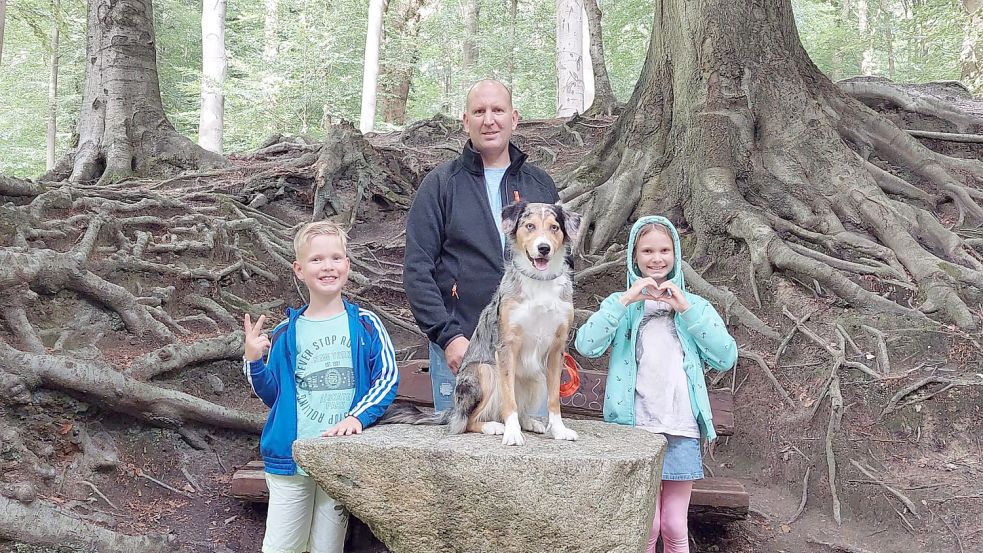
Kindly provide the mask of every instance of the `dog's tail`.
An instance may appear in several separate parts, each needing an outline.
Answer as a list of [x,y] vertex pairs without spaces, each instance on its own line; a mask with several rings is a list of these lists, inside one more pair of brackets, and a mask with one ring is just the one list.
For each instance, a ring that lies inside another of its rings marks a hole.
[[446,411],[449,413],[449,434],[461,434],[466,431],[469,418],[480,402],[482,393],[477,372],[469,365],[461,370],[458,375],[454,394],[454,406]]
[[389,408],[377,422],[377,424],[403,424],[426,425],[442,425],[447,424],[450,418],[450,410],[438,413],[431,413],[425,412],[413,404],[401,401],[398,401],[391,404]]

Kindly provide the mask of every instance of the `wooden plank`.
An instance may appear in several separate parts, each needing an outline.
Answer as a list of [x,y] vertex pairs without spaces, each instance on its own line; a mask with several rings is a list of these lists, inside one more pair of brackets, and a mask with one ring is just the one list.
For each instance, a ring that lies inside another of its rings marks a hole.
[[[563,413],[598,419],[602,418],[603,401],[605,392],[606,374],[598,371],[580,371],[581,385],[577,393],[569,397],[561,399]],[[420,360],[400,364],[400,382],[397,394],[397,398],[420,405],[433,405],[432,387],[428,371],[428,360]],[[735,427],[733,395],[729,389],[709,390],[709,396],[713,417],[715,430],[719,436],[733,436]]]
[[[247,468],[236,471],[233,475],[231,485],[230,496],[247,501],[261,503],[267,503],[270,499],[265,478],[265,474],[262,468],[258,470]],[[256,461],[261,465],[263,461]]]

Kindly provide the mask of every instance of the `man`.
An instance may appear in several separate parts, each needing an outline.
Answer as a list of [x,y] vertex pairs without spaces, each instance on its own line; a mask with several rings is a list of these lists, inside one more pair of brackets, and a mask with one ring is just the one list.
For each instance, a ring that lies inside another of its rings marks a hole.
[[429,338],[430,370],[436,411],[442,411],[451,405],[456,376],[481,312],[491,299],[504,273],[505,238],[500,226],[501,208],[518,198],[531,202],[557,203],[558,195],[554,182],[544,171],[524,162],[527,156],[509,141],[518,124],[519,112],[513,108],[511,93],[502,83],[490,79],[477,82],[468,92],[463,122],[470,138],[459,157],[438,166],[423,179],[407,218],[404,276],[405,292],[418,325]]

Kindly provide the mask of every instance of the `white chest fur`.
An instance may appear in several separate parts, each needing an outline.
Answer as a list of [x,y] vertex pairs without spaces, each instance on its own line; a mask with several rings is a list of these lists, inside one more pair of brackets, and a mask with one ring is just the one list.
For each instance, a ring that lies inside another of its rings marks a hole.
[[[510,315],[510,322],[520,329],[523,338],[519,355],[518,374],[543,373],[547,355],[556,338],[557,329],[570,321],[573,306],[571,302],[562,298],[569,293],[570,282],[568,277],[562,276],[549,281],[541,281],[530,279],[523,279],[517,304]],[[562,335],[561,340],[567,337]]]

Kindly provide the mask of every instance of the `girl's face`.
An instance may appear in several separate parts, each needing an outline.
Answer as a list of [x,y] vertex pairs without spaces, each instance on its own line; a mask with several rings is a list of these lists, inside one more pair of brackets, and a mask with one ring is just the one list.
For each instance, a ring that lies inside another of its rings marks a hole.
[[654,278],[660,284],[664,282],[673,269],[675,259],[673,241],[667,234],[659,229],[654,229],[637,238],[635,245],[635,262],[642,276]]

